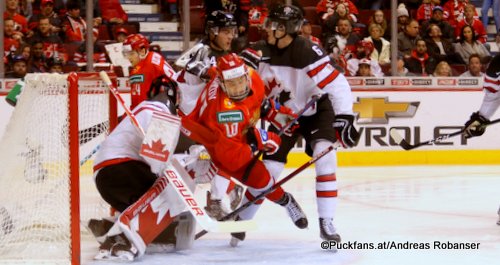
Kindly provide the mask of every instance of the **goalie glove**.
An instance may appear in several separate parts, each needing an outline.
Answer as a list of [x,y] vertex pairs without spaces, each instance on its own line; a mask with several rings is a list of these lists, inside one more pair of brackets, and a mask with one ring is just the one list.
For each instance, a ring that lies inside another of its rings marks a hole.
[[465,128],[463,135],[467,138],[469,138],[483,135],[485,131],[486,127],[486,126],[490,121],[481,115],[480,116],[479,112],[474,112],[471,116],[469,121],[466,122],[464,126]]
[[184,160],[185,165],[186,169],[194,179],[197,184],[201,184],[208,183],[212,180],[217,173],[218,169],[212,162],[209,155],[204,146],[200,145],[194,145],[189,148],[189,154]]
[[[276,102],[272,99],[264,100],[261,106],[261,118],[263,118],[270,122],[270,123],[280,131],[287,126],[289,122],[298,118],[298,117],[291,109]],[[296,122],[289,126],[283,133],[288,136],[291,136],[295,130],[300,126]]]
[[276,134],[272,132],[267,132],[266,130],[255,128],[254,127],[249,129],[247,133],[247,140],[250,146],[254,152],[258,150],[259,151],[264,151],[267,155],[271,155],[277,152],[279,148],[281,142],[281,138]]
[[336,137],[341,143],[344,148],[350,148],[356,145],[358,141],[360,136],[353,124],[354,120],[354,115],[336,115],[333,125],[336,131]]
[[211,67],[208,48],[209,47],[205,46],[201,48],[200,48],[190,60],[186,65],[186,71],[189,73],[199,77],[200,78],[206,80],[210,79],[210,77],[208,73],[208,71]]
[[242,57],[246,65],[251,67],[254,69],[258,69],[260,61],[262,56],[261,56],[260,52],[250,48],[246,48],[238,55],[241,57]]

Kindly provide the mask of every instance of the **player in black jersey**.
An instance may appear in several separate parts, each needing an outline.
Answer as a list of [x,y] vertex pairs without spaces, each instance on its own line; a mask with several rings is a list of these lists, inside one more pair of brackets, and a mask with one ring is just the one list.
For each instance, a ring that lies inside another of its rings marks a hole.
[[[353,124],[354,120],[353,109],[353,98],[350,87],[345,77],[331,64],[329,56],[323,49],[309,40],[298,35],[303,19],[303,15],[299,8],[294,6],[280,5],[271,10],[264,26],[267,33],[267,40],[259,42],[251,49],[246,50],[241,53],[249,65],[256,68],[270,91],[278,100],[298,114],[313,97],[319,94],[320,98],[314,106],[305,111],[299,121],[299,128],[292,133],[282,135],[282,143],[277,153],[270,156],[264,156],[264,163],[275,179],[279,177],[287,160],[287,155],[301,135],[306,141],[306,153],[311,156],[324,150],[335,142],[340,141],[344,147],[348,148],[356,145],[359,135]],[[337,188],[336,177],[337,163],[336,152],[331,152],[315,163],[316,169],[316,191],[321,239],[340,241],[340,237],[333,224],[337,203]],[[277,128],[268,129],[275,132]]]

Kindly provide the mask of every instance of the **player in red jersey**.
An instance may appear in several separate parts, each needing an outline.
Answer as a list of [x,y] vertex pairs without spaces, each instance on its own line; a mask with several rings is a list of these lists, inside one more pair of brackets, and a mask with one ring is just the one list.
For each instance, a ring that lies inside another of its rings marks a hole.
[[[274,184],[274,180],[264,166],[262,162],[258,160],[252,168],[247,180],[242,179],[244,173],[253,157],[253,151],[260,150],[270,154],[277,152],[280,143],[278,135],[255,127],[259,117],[284,126],[288,120],[297,117],[287,107],[276,105],[265,98],[265,87],[259,76],[253,69],[247,68],[242,59],[232,52],[217,59],[217,75],[206,86],[198,99],[195,109],[187,116],[182,119],[183,132],[193,140],[204,145],[211,157],[213,163],[220,169],[241,181],[248,186],[243,203],[247,202]],[[284,192],[283,188],[279,187],[265,197],[279,204],[287,209],[289,215],[296,226],[302,229],[307,227],[307,218],[291,194]],[[247,220],[252,219],[263,200],[259,200],[239,214],[236,220]],[[245,233],[234,233],[230,244],[234,246],[245,237]]]
[[142,34],[130,34],[123,44],[123,51],[124,57],[130,61],[133,67],[133,69],[130,74],[131,98],[131,109],[133,108],[143,101],[149,98],[152,92],[153,82],[159,78],[166,78],[171,79],[175,72],[160,54],[149,50],[149,41]]

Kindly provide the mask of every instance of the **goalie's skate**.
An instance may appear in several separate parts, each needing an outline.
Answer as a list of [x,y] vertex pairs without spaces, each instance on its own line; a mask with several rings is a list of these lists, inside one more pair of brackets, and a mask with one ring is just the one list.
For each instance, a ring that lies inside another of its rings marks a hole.
[[339,234],[337,233],[335,228],[333,224],[333,218],[319,218],[320,236],[323,240],[326,240],[340,242],[341,238]]
[[138,250],[129,241],[124,234],[119,234],[119,235],[107,237],[105,241],[101,244],[99,248],[99,253],[93,259],[100,260],[114,260],[129,261],[133,261],[138,254]]
[[106,235],[110,229],[114,224],[115,223],[107,219],[90,219],[86,226],[91,233],[93,234],[97,241],[101,244],[106,240]]
[[230,204],[231,210],[233,210],[234,211],[239,205],[243,197],[244,192],[244,188],[241,186],[237,184],[235,184],[235,186],[233,190],[229,193]]
[[287,192],[282,199],[278,202],[280,205],[285,207],[289,216],[297,227],[301,229],[307,228],[308,226],[308,222],[307,218],[305,214],[294,198],[291,194]]
[[211,195],[209,191],[207,191],[207,204],[204,208],[208,215],[212,218],[216,220],[220,220],[221,219],[228,214],[228,211],[223,207],[222,202],[221,200],[215,199],[215,200],[210,198]]

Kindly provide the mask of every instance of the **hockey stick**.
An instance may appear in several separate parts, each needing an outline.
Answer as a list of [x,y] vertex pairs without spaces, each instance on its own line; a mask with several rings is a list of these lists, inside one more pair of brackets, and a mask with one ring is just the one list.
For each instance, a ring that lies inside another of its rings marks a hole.
[[239,231],[247,231],[255,228],[257,224],[252,220],[247,220],[240,224],[241,221],[235,222],[237,221],[226,222],[214,221],[196,201],[193,193],[195,184],[194,182],[188,183],[191,179],[189,175],[175,158],[173,158],[169,166],[164,171],[163,177],[166,177],[171,185],[177,193],[183,200],[188,207],[190,211],[202,228],[214,232],[223,232],[227,233]]
[[[105,121],[103,122],[81,130],[79,130],[79,144],[81,145],[87,143],[107,130],[109,126],[109,121]],[[83,137],[85,136],[91,136],[89,137]]]
[[[297,117],[292,120],[288,123],[278,132],[278,136],[279,136],[283,135],[285,131],[298,121],[299,118],[311,107],[319,100],[321,96],[319,95],[313,95],[310,101],[306,103],[306,104],[302,110],[298,113],[297,112]],[[259,160],[260,156],[262,155],[263,151],[259,151],[252,159],[245,170],[245,171],[242,177],[242,183],[245,183],[248,179],[249,175],[257,160]]]
[[131,120],[131,121],[134,125],[139,131],[144,137],[145,133],[143,129],[140,125],[135,116],[128,107],[127,107],[125,102],[119,93],[119,92],[115,85],[113,85],[108,75],[105,71],[102,71],[99,73],[101,78],[108,87],[114,96],[123,108],[126,114]]
[[[304,164],[282,179],[274,184],[273,186],[264,191],[253,199],[240,206],[232,212],[223,217],[218,221],[226,221],[232,219],[244,210],[257,201],[261,199],[273,191],[278,187],[281,186],[300,173],[305,169],[327,154],[331,151],[341,146],[341,143],[339,141],[335,142],[335,143],[316,155]],[[208,230],[203,230],[196,234],[195,239],[198,239],[208,233]]]
[[[390,135],[393,140],[405,150],[410,150],[426,145],[433,145],[437,143],[439,143],[452,137],[463,134],[465,132],[466,128],[465,127],[459,131],[453,133],[442,135],[433,139],[423,142],[418,143],[413,145],[409,143],[401,136],[397,130],[398,129],[392,128],[390,131]],[[496,123],[500,122],[500,119],[496,119],[484,125],[485,126],[489,126]]]

